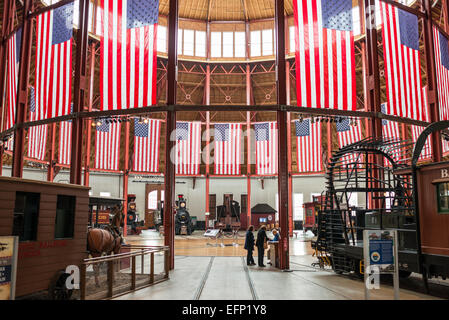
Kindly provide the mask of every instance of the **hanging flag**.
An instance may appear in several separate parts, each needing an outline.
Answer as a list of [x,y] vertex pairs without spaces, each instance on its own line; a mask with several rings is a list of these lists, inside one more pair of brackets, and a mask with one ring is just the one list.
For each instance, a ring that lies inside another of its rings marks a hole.
[[256,174],[261,175],[272,175],[277,174],[278,168],[277,164],[278,162],[278,137],[277,122],[268,122],[266,123],[260,123],[254,124],[255,129],[256,159]]
[[156,46],[157,40],[156,35],[159,10],[159,0],[101,0],[101,36],[100,81],[101,110],[111,110],[143,107],[156,104],[157,51]]
[[387,96],[387,114],[410,118],[417,120],[423,120],[423,107],[422,102],[419,40],[418,17],[412,14],[387,3],[380,1],[382,22],[385,69],[385,73]]
[[7,114],[6,119],[6,125],[5,129],[9,129],[15,124],[16,106],[17,101],[18,81],[18,77],[20,57],[20,52],[22,29],[20,28],[7,42],[8,57],[7,72],[7,81],[6,102],[8,106],[6,110]]
[[352,0],[318,0],[314,1],[308,0],[293,0],[295,23],[296,55],[297,93],[298,106],[317,108],[327,108],[345,110],[356,110],[355,54],[354,49],[353,19],[352,14]]
[[[37,125],[29,128],[28,135],[28,157],[44,161],[46,153],[47,131],[47,125]],[[30,121],[36,121],[38,116],[36,108],[35,91],[31,86],[30,91],[30,101],[29,105],[30,117]]]
[[298,172],[302,173],[309,172],[323,172],[322,156],[321,127],[320,122],[311,123],[311,119],[306,119],[301,121],[295,121],[296,134],[297,140],[297,164]]
[[[399,126],[397,122],[388,120],[382,119],[382,133],[383,137],[391,139],[400,139]],[[381,112],[385,114],[386,114],[387,104],[388,103],[383,103],[381,106]]]
[[96,144],[95,167],[97,169],[117,171],[119,167],[120,139],[121,123],[109,123],[113,120],[105,119],[100,120],[101,124],[96,126]]
[[42,14],[36,17],[36,77],[35,81],[37,120],[45,119],[69,114],[71,105],[72,53],[73,11],[73,2]]
[[68,165],[70,164],[71,156],[71,148],[72,126],[72,121],[63,121],[60,123],[59,142],[59,159],[58,164]]
[[[427,139],[419,158],[419,160],[427,160],[432,158],[432,152],[431,139],[430,135]],[[424,119],[423,121],[429,122],[430,118],[428,114],[427,101],[427,87],[422,87],[423,102],[426,107],[425,109],[424,107]],[[411,127],[412,133],[412,138],[414,142],[416,142],[421,133],[424,131],[425,127],[412,125]],[[445,144],[443,139],[443,151],[444,153]]]
[[176,168],[176,174],[185,175],[195,175],[199,174],[201,157],[201,122],[177,122],[176,127],[176,141],[175,156],[174,160]]
[[215,145],[214,152],[215,174],[226,175],[236,175],[240,174],[241,150],[241,124],[228,123],[226,124],[215,124]]
[[[346,146],[357,142],[362,140],[361,125],[361,121],[358,119],[352,121],[355,123],[351,124],[350,118],[340,118],[341,121],[338,121],[336,124],[337,131],[339,144],[339,148],[342,148]],[[344,157],[343,160],[343,164],[348,164],[353,163],[357,161],[357,154],[351,154]]]
[[156,119],[148,119],[148,123],[143,122],[139,123],[139,119],[135,119],[134,124],[134,165],[133,170],[137,172],[148,172],[155,173],[159,171],[159,153],[160,131],[161,121]]
[[449,41],[434,25],[433,29],[434,35],[434,43],[435,59],[437,78],[437,86],[439,106],[439,114],[440,120],[449,120],[449,45]]

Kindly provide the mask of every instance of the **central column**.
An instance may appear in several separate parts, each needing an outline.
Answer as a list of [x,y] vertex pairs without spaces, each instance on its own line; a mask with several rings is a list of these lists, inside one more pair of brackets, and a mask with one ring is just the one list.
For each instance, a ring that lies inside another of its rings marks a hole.
[[[278,145],[279,149],[278,158],[278,175],[279,213],[280,235],[281,239],[280,248],[280,268],[284,270],[289,269],[289,240],[288,209],[289,205],[288,192],[288,151],[287,116],[287,111],[277,110],[278,138]],[[276,65],[277,99],[278,105],[283,106],[287,105],[286,86],[286,70],[285,47],[285,28],[284,5],[284,0],[275,0],[275,22],[276,44]]]
[[[174,269],[174,215],[175,193],[175,166],[170,157],[171,150],[175,147],[175,141],[171,139],[171,134],[176,128],[176,111],[167,111],[166,120],[165,145],[165,170],[164,181],[165,185],[164,204],[164,244],[170,248],[170,270]],[[169,7],[169,18],[168,33],[169,37],[168,50],[167,81],[167,106],[174,106],[176,103],[177,74],[177,55],[178,9],[178,0],[170,0]]]

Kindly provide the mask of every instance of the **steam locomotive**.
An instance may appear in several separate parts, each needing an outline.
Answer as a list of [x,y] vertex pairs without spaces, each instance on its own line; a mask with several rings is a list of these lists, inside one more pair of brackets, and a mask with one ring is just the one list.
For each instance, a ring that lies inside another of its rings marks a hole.
[[176,201],[176,205],[177,209],[175,219],[175,233],[176,235],[185,234],[190,235],[193,231],[193,225],[192,220],[188,211],[187,212],[186,204],[186,200],[182,194],[181,194],[179,195],[178,196],[178,200]]

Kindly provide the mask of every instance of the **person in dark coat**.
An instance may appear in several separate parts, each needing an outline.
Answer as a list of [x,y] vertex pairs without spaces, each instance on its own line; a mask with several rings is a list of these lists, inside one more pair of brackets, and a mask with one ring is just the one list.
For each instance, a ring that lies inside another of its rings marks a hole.
[[265,243],[267,242],[266,227],[264,224],[259,230],[257,234],[256,247],[257,245],[258,251],[258,263],[259,267],[266,267],[263,263],[265,247]]
[[255,242],[253,232],[254,228],[252,225],[248,228],[245,239],[245,243],[244,247],[247,251],[247,264],[248,266],[252,266],[256,265],[253,258],[253,253]]

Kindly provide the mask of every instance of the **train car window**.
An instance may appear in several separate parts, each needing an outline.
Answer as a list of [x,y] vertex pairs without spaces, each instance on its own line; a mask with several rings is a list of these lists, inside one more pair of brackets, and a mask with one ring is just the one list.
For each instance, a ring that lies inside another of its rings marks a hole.
[[13,224],[13,228],[12,235],[19,236],[19,241],[33,241],[37,240],[38,217],[39,215],[40,193],[16,192],[16,196],[14,212]]
[[437,193],[438,209],[438,213],[449,214],[449,183],[447,182],[443,182],[445,183],[441,183],[437,184]]
[[58,195],[57,200],[57,205],[55,225],[55,239],[68,238],[73,238],[74,230],[75,207],[76,201],[76,196]]

